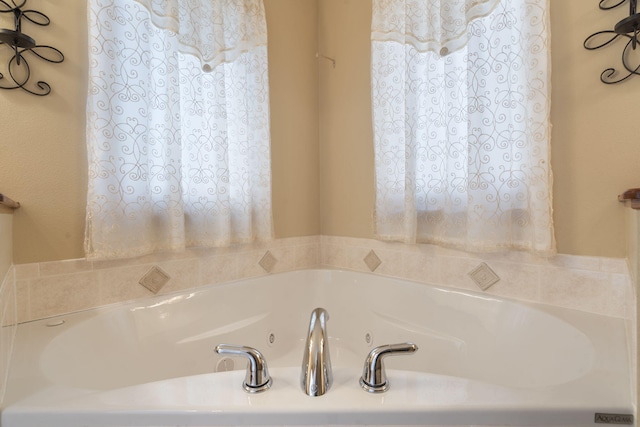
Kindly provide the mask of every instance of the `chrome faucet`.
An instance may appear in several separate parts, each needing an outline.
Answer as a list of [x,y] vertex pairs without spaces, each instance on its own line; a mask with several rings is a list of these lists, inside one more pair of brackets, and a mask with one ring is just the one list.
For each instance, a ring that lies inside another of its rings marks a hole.
[[309,329],[304,352],[300,381],[303,391],[310,396],[320,396],[324,394],[329,390],[333,379],[329,348],[328,336],[326,326],[329,316],[326,310],[322,308],[317,308],[312,311],[309,325]]

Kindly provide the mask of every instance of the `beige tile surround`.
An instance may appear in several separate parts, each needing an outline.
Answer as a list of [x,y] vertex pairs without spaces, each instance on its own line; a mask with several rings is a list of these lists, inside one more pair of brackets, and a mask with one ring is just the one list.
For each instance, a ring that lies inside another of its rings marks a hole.
[[0,204],[0,320],[0,403],[2,402],[5,392],[10,360],[17,327],[16,294],[14,271],[11,265],[12,255],[12,234],[13,218],[11,214],[14,210],[7,210]]
[[269,243],[204,250],[191,250],[177,254],[162,254],[132,259],[105,261],[93,261],[82,259],[15,265],[15,269],[18,304],[18,321],[23,322],[120,302],[134,300],[151,296],[152,292],[137,282],[155,265],[159,267],[171,277],[158,294],[167,294],[208,285],[269,274],[258,264],[268,250],[276,260],[271,273],[317,266],[319,262],[319,236],[280,239]]
[[640,400],[638,394],[638,384],[640,384],[640,362],[637,355],[640,354],[639,339],[639,332],[637,326],[640,319],[640,313],[637,308],[640,303],[640,276],[639,272],[640,266],[640,210],[631,208],[630,203],[626,202],[627,206],[625,219],[626,223],[626,241],[631,283],[630,290],[632,294],[629,299],[632,303],[631,311],[627,319],[628,340],[630,343],[630,359],[637,362],[632,367],[634,371],[633,377],[636,379],[634,391],[636,395],[637,407],[640,407]]
[[407,245],[399,243],[387,243],[374,240],[324,236],[321,240],[322,265],[368,272],[366,264],[362,260],[373,249],[382,262],[374,273],[474,291],[481,291],[467,274],[484,261],[500,276],[501,280],[487,290],[487,294],[547,304],[618,317],[626,317],[633,307],[628,303],[631,289],[628,268],[624,259],[558,255],[552,258],[541,258],[522,252],[510,252],[502,254],[471,254],[430,245]]
[[474,291],[481,291],[467,274],[482,262],[487,263],[502,279],[487,290],[487,294],[565,307],[617,317],[629,317],[633,311],[631,281],[625,260],[621,259],[559,255],[550,259],[539,258],[525,253],[475,255],[428,245],[409,245],[354,238],[327,236],[310,236],[282,239],[268,243],[211,250],[192,250],[179,254],[166,254],[119,261],[90,261],[82,259],[17,265],[13,267],[17,287],[18,321],[23,322],[124,301],[134,300],[152,295],[149,290],[138,284],[139,279],[154,266],[158,266],[172,277],[159,293],[166,294],[202,286],[270,274],[260,262],[268,251],[275,260],[271,273],[321,266],[371,272],[365,260],[372,250],[381,261],[375,269],[375,274]]

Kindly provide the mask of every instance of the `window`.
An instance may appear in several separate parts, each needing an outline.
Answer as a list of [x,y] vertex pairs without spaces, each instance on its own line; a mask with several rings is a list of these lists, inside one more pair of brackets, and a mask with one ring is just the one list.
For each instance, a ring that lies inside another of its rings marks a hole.
[[90,64],[87,121],[89,180],[85,250],[89,258],[129,257],[160,251],[176,251],[192,246],[217,246],[271,238],[270,147],[266,24],[262,0],[91,0],[89,10]]
[[376,233],[379,239],[432,243],[470,251],[525,250],[547,255],[556,253],[552,224],[551,173],[549,162],[549,86],[548,17],[547,0],[444,0],[429,2],[418,0],[374,0],[372,28],[372,76],[376,185]]

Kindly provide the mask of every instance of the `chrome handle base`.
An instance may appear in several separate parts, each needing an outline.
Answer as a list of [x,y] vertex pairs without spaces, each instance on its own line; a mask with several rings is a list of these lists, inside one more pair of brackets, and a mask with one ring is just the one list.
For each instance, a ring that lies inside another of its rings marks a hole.
[[412,343],[408,342],[399,344],[385,345],[372,349],[365,360],[363,374],[360,380],[360,386],[366,391],[372,393],[379,393],[387,391],[389,387],[389,383],[386,377],[383,360],[386,356],[393,355],[411,354],[418,350],[418,347]]
[[258,393],[268,390],[272,384],[272,380],[269,375],[267,365],[265,360],[261,353],[256,349],[251,347],[225,344],[221,344],[215,347],[216,354],[226,354],[232,356],[241,356],[247,358],[248,362],[245,379],[243,383],[243,389],[249,393]]

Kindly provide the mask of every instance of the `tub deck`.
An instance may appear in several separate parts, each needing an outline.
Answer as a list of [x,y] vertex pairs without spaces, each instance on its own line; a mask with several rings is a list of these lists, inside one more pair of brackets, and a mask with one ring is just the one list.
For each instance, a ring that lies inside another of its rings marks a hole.
[[[299,425],[433,425],[592,426],[597,413],[631,415],[635,412],[624,320],[570,310],[488,298],[482,294],[466,293],[356,273],[313,270],[270,276],[266,279],[215,287],[195,293],[159,298],[63,316],[64,326],[46,327],[59,319],[51,319],[19,325],[6,397],[0,417],[1,427],[162,426]],[[310,309],[319,304],[331,313],[328,325],[334,382],[327,395],[307,397],[299,386],[304,332]],[[221,342],[255,346],[265,355],[273,381],[272,389],[258,395],[243,392],[244,358],[237,361],[235,369],[225,372],[212,348]],[[417,354],[385,359],[390,390],[379,395],[363,392],[358,383],[365,357],[372,346],[410,340],[419,345]],[[228,308],[232,292],[277,295],[288,304],[248,309],[249,315]],[[353,318],[354,301],[375,287],[378,303],[372,300]],[[391,288],[390,294],[380,296],[378,285]],[[293,310],[292,298],[307,302]],[[410,298],[396,305],[392,302],[398,295]],[[227,321],[215,323],[210,316],[220,315]],[[449,318],[439,320],[443,312],[450,312]],[[210,310],[216,300],[220,310]],[[367,334],[374,342],[364,342]]]
[[482,425],[550,426],[593,425],[595,412],[623,414],[634,413],[631,404],[620,404],[627,396],[603,389],[601,394],[585,396],[584,389],[576,385],[543,391],[520,390],[452,377],[403,371],[387,371],[393,387],[382,396],[363,392],[355,379],[360,373],[357,369],[339,368],[334,370],[334,384],[326,395],[315,398],[308,397],[299,389],[299,368],[277,368],[272,370],[273,385],[269,392],[257,395],[247,395],[240,386],[245,373],[238,371],[177,378],[110,391],[75,390],[62,387],[51,387],[45,391],[47,396],[33,395],[6,408],[2,416],[2,426],[46,426],[50,427],[99,426],[208,426],[259,425]]

